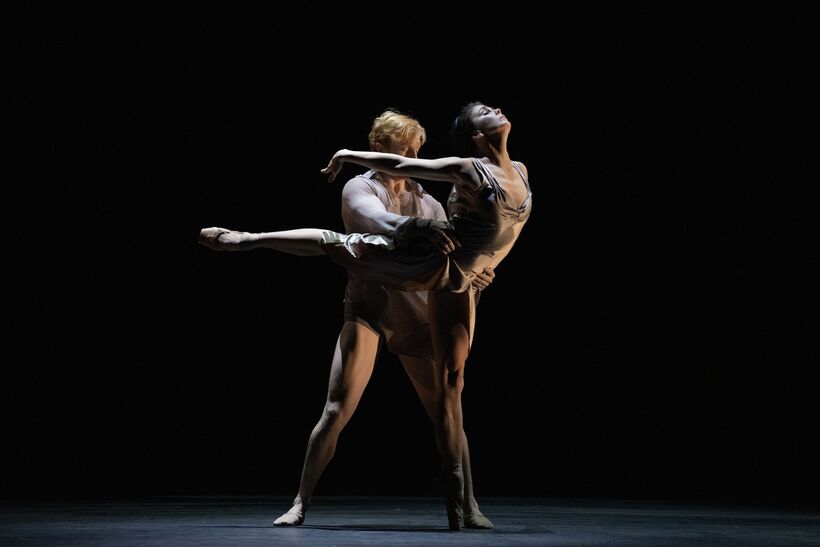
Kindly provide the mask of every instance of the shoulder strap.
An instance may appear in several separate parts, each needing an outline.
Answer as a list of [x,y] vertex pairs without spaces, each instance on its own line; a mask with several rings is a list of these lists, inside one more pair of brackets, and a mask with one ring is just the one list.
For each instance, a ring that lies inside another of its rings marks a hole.
[[472,161],[476,170],[482,178],[486,180],[489,185],[496,190],[500,189],[499,188],[498,184],[493,174],[489,170],[479,159],[475,158],[471,158]]
[[512,164],[513,166],[519,174],[524,182],[526,186],[528,191],[530,191],[530,188],[529,184],[528,179],[520,168],[519,165],[520,162],[513,161]]

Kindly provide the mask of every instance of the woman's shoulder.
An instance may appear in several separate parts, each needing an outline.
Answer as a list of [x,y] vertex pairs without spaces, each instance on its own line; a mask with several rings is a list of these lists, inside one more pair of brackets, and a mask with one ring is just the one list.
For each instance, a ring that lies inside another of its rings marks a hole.
[[472,164],[475,169],[481,174],[492,173],[493,165],[492,161],[487,157],[473,157],[468,159]]
[[492,163],[487,157],[470,157],[472,158],[464,158],[472,168],[474,181],[471,186],[474,191],[488,186],[492,186],[490,180],[494,178]]
[[524,163],[520,161],[517,161],[513,160],[513,164],[519,168],[522,172],[525,178],[528,178],[528,171]]

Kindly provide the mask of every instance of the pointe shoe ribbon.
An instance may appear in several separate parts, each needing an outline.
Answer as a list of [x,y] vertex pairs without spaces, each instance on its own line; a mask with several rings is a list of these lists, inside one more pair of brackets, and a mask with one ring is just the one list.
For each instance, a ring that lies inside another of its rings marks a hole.
[[449,464],[444,470],[443,476],[444,480],[445,499],[449,529],[452,530],[461,530],[464,526],[464,480],[462,466],[461,464]]

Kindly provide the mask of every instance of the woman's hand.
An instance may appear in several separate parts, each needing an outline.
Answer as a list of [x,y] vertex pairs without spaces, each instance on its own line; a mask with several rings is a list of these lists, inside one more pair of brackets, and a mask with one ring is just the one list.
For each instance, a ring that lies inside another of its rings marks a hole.
[[334,181],[337,175],[341,169],[344,162],[343,155],[349,150],[345,149],[341,149],[334,154],[329,163],[321,172],[328,175],[328,182],[330,183]]

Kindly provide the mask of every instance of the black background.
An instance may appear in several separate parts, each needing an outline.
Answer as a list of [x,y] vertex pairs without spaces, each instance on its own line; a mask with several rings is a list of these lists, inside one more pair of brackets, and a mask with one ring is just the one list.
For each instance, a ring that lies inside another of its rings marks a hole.
[[[449,155],[446,131],[461,105],[474,99],[502,108],[512,123],[510,154],[527,165],[534,194],[532,218],[483,299],[463,397],[478,495],[716,500],[763,503],[818,502],[816,391],[816,255],[808,178],[789,169],[809,165],[800,149],[787,161],[775,153],[810,136],[806,119],[796,102],[815,65],[807,62],[811,26],[801,9],[678,7],[663,3],[609,7],[506,2],[491,8],[460,1],[435,5],[363,2],[331,7],[303,2],[262,7],[206,2],[186,8],[139,4],[6,8],[11,18],[12,149],[4,231],[7,313],[2,410],[6,464],[0,487],[10,497],[59,497],[173,494],[296,494],[306,440],[322,409],[333,347],[341,322],[345,272],[324,258],[302,258],[262,251],[220,255],[195,244],[199,228],[216,225],[255,232],[308,226],[341,229],[338,183],[329,185],[319,171],[337,148],[365,149],[371,120],[388,106],[416,115],[429,132],[421,157]],[[438,464],[431,428],[396,358],[384,355],[315,495],[431,495]],[[428,181],[426,188],[443,201],[448,185]]]

